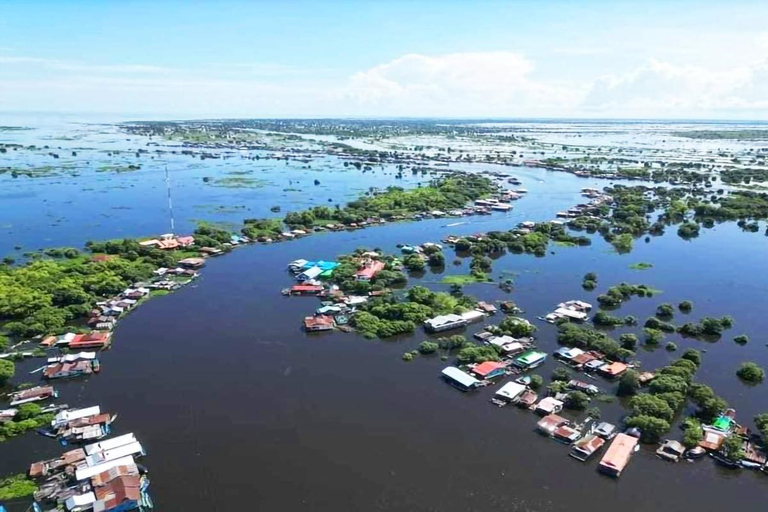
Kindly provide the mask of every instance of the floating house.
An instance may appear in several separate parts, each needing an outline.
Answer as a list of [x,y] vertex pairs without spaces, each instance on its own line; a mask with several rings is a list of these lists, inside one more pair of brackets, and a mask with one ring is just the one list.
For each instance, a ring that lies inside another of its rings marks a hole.
[[506,375],[507,364],[494,361],[486,361],[478,364],[470,371],[479,378],[488,380]]
[[583,369],[588,372],[593,371],[598,371],[602,368],[608,364],[600,359],[594,359],[589,361],[583,365]]
[[543,434],[551,437],[558,428],[562,426],[566,425],[570,422],[568,420],[556,414],[548,414],[540,420],[537,424],[537,431]]
[[700,447],[710,451],[716,451],[720,449],[725,441],[726,437],[725,433],[719,430],[714,429],[711,427],[703,427],[703,437],[699,444]]
[[198,269],[202,268],[205,264],[205,258],[200,258],[192,257],[190,258],[186,258],[179,261],[178,263],[181,267],[191,269]]
[[461,315],[449,314],[447,315],[441,315],[425,321],[424,324],[425,329],[430,332],[440,332],[460,328],[465,326],[469,323]]
[[562,347],[553,352],[553,357],[562,361],[569,362],[578,356],[584,354],[584,350],[577,348]]
[[520,396],[517,402],[518,406],[526,408],[531,408],[535,404],[538,399],[538,394],[531,390],[526,389]]
[[616,378],[623,374],[628,368],[627,364],[619,362],[614,362],[600,367],[597,371],[607,378],[611,379]]
[[96,489],[96,500],[93,504],[93,512],[106,512],[110,511],[119,512],[138,509],[143,510],[153,507],[146,492],[147,480],[138,476],[123,476],[114,479],[107,484]]
[[483,301],[479,301],[476,306],[478,310],[486,314],[491,315],[495,314],[498,311],[495,305]]
[[442,372],[443,378],[455,387],[463,391],[468,391],[477,387],[480,383],[480,381],[471,375],[455,367],[447,367]]
[[297,275],[296,279],[299,281],[303,281],[312,280],[318,278],[322,274],[324,270],[318,266],[314,266],[303,271]]
[[514,359],[513,360],[513,364],[519,368],[525,370],[529,370],[535,368],[544,363],[546,359],[547,355],[546,353],[532,350],[522,354]]
[[678,462],[683,456],[686,450],[684,446],[679,442],[675,440],[665,440],[656,451],[657,456],[662,459],[674,462]]
[[655,378],[655,374],[651,372],[645,371],[647,372],[641,372],[638,377],[638,380],[641,386],[647,385],[649,383]]
[[546,397],[537,404],[535,411],[538,414],[542,415],[546,415],[555,414],[562,411],[563,406],[563,402],[553,397]]
[[107,331],[93,331],[86,334],[81,334],[75,335],[68,345],[70,350],[79,350],[96,349],[100,350],[109,347],[112,333]]
[[58,397],[58,394],[52,386],[39,386],[13,393],[10,397],[11,398],[10,405],[14,406],[32,402],[40,401],[52,398]]
[[38,478],[47,476],[69,466],[73,466],[78,463],[84,461],[86,456],[85,451],[81,448],[77,449],[71,450],[54,459],[36,462],[31,464],[28,473],[31,478]]
[[603,473],[615,477],[619,477],[629,462],[632,455],[638,447],[638,438],[626,434],[620,433],[614,439],[599,464],[599,470]]
[[324,315],[317,315],[315,316],[305,317],[304,321],[304,325],[305,331],[310,332],[328,331],[333,329],[335,324],[333,317]]
[[482,312],[478,310],[471,310],[460,314],[461,318],[465,320],[467,324],[481,321],[487,316]]
[[496,347],[507,356],[513,356],[524,352],[526,345],[515,338],[506,335],[492,338],[487,342]]
[[600,391],[598,387],[594,385],[581,381],[573,379],[569,381],[567,385],[568,389],[582,392],[588,395],[597,395]]
[[69,497],[64,502],[66,509],[70,512],[84,512],[93,508],[93,505],[96,500],[95,494],[91,491],[81,494],[76,494]]
[[568,309],[571,310],[583,312],[587,312],[591,310],[593,306],[589,303],[583,301],[577,300],[571,300],[558,304],[558,308]]
[[288,266],[288,269],[292,272],[296,273],[301,271],[308,262],[309,264],[308,260],[304,259],[293,260]]
[[589,434],[576,442],[573,445],[569,454],[572,457],[583,462],[585,462],[605,444],[605,440],[598,436],[593,434]]
[[566,319],[574,321],[581,322],[585,321],[588,317],[586,313],[578,311],[562,308],[558,308],[552,313],[548,314],[545,318],[548,322],[552,323],[556,322],[561,319]]
[[611,423],[605,422],[600,422],[595,428],[593,432],[598,436],[605,440],[610,440],[616,435],[617,431],[617,427]]
[[0,410],[0,424],[10,421],[17,415],[19,409],[12,408],[10,409],[4,409]]
[[571,444],[577,441],[581,436],[581,431],[578,430],[567,424],[559,426],[555,429],[552,435],[553,438],[559,441],[567,444]]
[[288,289],[286,295],[295,295],[316,296],[324,290],[323,286],[319,285],[295,285]]
[[516,403],[525,392],[527,388],[524,385],[513,382],[508,382],[497,391],[494,395],[495,398],[512,403]]
[[90,359],[88,360],[80,360],[73,362],[57,363],[47,366],[43,372],[43,378],[48,379],[69,378],[89,375],[100,372],[100,365],[98,359]]
[[89,407],[90,408],[65,410],[58,413],[51,422],[51,426],[54,434],[60,439],[70,442],[76,442],[93,441],[107,436],[110,432],[110,426],[116,417],[101,412],[99,406]]
[[82,419],[91,416],[99,415],[101,411],[99,406],[95,406],[91,407],[78,409],[70,409],[61,411],[55,415],[51,423],[52,428],[58,428],[72,421]]
[[597,359],[596,355],[590,352],[585,352],[570,359],[570,364],[577,368],[584,368],[585,365]]

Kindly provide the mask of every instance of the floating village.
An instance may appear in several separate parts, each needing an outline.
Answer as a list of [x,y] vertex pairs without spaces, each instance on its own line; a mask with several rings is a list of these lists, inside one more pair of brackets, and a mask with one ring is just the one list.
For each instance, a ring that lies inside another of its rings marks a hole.
[[[600,382],[614,383],[635,366],[631,363],[615,360],[596,350],[585,350],[575,347],[561,347],[550,356],[569,370],[581,374],[583,378],[564,381],[561,391],[546,390],[543,394],[532,382],[531,372],[543,364],[550,355],[537,348],[534,336],[516,337],[499,333],[497,326],[490,325],[472,335],[477,341],[493,349],[500,356],[498,360],[444,367],[440,375],[445,382],[462,392],[480,393],[484,388],[497,387],[489,402],[499,407],[512,406],[528,410],[541,419],[536,420],[535,431],[569,447],[569,456],[583,462],[599,456],[598,471],[613,477],[619,477],[640,447],[641,431],[636,426],[621,430],[619,426],[588,416],[579,422],[560,415],[570,398],[572,392],[579,392],[589,399],[601,394]],[[735,409],[726,409],[709,425],[702,425],[703,437],[696,447],[687,448],[679,441],[666,439],[659,446],[655,454],[662,460],[674,462],[685,460],[692,462],[708,454],[719,464],[768,472],[768,458],[753,434],[736,422]],[[347,295],[328,283],[339,263],[326,261],[310,261],[302,259],[289,262],[287,269],[299,283],[282,290],[283,295],[317,297],[322,301],[314,314],[303,319],[303,327],[306,332],[330,331],[335,329],[350,332],[349,323],[360,307],[383,292],[370,292],[367,296]],[[515,323],[531,326],[529,321],[516,315],[521,311],[508,301],[498,306],[480,301],[473,308],[458,314],[439,315],[425,320],[421,326],[426,334],[444,336],[460,333],[467,325],[486,321],[500,311]],[[540,320],[553,324],[567,322],[582,323],[588,320],[592,305],[580,300],[566,300]],[[379,273],[392,266],[399,269],[402,264],[397,259],[385,264],[380,253],[365,251],[357,257],[358,270],[354,278],[360,281],[370,281]],[[736,435],[743,442],[739,460],[728,459],[720,450],[730,435]],[[425,248],[441,246],[432,242],[417,246],[402,245],[402,253],[423,254]],[[653,372],[643,371],[639,373],[639,384],[644,387],[650,385],[656,376]],[[533,223],[525,222],[521,229],[533,228]]]
[[[29,424],[39,436],[55,440],[68,450],[55,458],[31,463],[27,475],[35,484],[33,511],[148,511],[154,507],[149,495],[149,470],[137,461],[147,455],[134,433],[114,435],[112,430],[117,424],[117,411],[104,412],[99,405],[81,408],[52,403],[61,398],[55,384],[63,379],[92,379],[109,369],[100,363],[99,352],[111,349],[113,331],[120,319],[151,298],[194,283],[207,261],[243,245],[285,242],[325,232],[358,230],[394,222],[484,216],[513,211],[514,202],[528,195],[520,180],[505,173],[484,171],[496,191],[455,209],[437,209],[345,222],[335,221],[309,227],[281,226],[281,231],[251,237],[235,233],[217,247],[200,245],[194,235],[166,234],[138,242],[140,247],[173,253],[183,250],[185,257],[174,260],[174,265],[154,267],[151,279],[137,281],[113,296],[96,303],[79,331],[40,336],[22,341],[0,355],[0,359],[44,358],[44,363],[29,374],[41,378],[41,384],[17,388],[4,397],[8,407],[0,410],[0,424]],[[629,372],[637,372],[640,388],[651,388],[659,373],[641,370],[638,361],[592,347],[563,346],[549,354],[538,346],[533,325],[513,301],[472,301],[454,309],[419,319],[418,326],[428,339],[422,345],[428,354],[431,345],[459,348],[467,341],[458,340],[469,326],[488,324],[472,335],[478,348],[494,355],[489,360],[450,360],[437,376],[459,392],[486,395],[491,406],[531,411],[532,431],[567,447],[563,453],[581,462],[595,464],[600,473],[619,478],[645,441],[641,427],[610,423],[583,409]],[[411,260],[425,266],[448,245],[457,251],[484,244],[493,238],[492,233],[478,232],[471,235],[447,235],[437,242],[398,245],[401,255],[387,255],[383,251],[365,249],[333,260],[297,259],[286,264],[292,282],[280,292],[287,298],[306,297],[319,299],[318,305],[297,321],[305,333],[360,331],[355,321],[372,305],[394,297],[392,304],[403,299],[402,289],[385,286],[367,290],[344,287],[337,280],[339,270],[354,268],[346,277],[356,283],[375,283],[383,273],[402,272]],[[708,424],[701,425],[701,438],[693,446],[674,439],[673,434],[655,444],[655,455],[666,462],[696,461],[707,455],[721,466],[768,472],[768,458],[758,435],[738,423],[735,409],[723,407]],[[581,189],[584,202],[557,213],[549,222],[520,221],[507,234],[512,241],[540,231],[567,227],[571,221],[598,222],[605,217],[604,209],[615,206],[613,195],[594,188]],[[558,326],[589,323],[594,306],[582,300],[566,298],[537,320]],[[541,387],[542,378],[534,372],[550,359],[568,371],[556,386]],[[95,254],[92,261],[109,261],[110,255]],[[492,318],[503,317],[502,322],[491,326]],[[739,446],[735,450],[729,447],[735,439]]]

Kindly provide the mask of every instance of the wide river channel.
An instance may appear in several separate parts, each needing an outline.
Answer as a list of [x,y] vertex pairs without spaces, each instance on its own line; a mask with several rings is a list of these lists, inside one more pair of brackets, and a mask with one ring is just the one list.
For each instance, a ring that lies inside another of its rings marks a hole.
[[[359,231],[317,235],[287,243],[239,248],[223,258],[210,259],[196,283],[173,294],[151,300],[118,323],[112,350],[102,354],[102,373],[87,380],[57,383],[62,402],[74,406],[100,405],[102,410],[119,413],[115,433],[135,432],[146,448],[156,510],[459,511],[597,511],[722,510],[735,505],[742,511],[765,510],[768,476],[757,472],[724,470],[705,458],[694,463],[665,464],[653,456],[654,447],[644,447],[618,481],[596,473],[597,456],[585,465],[567,456],[568,447],[534,433],[536,416],[513,407],[499,409],[488,403],[494,387],[463,395],[439,379],[440,370],[449,363],[435,356],[403,362],[400,356],[426,338],[424,333],[389,341],[371,341],[346,333],[307,335],[300,328],[301,319],[319,306],[315,298],[283,298],[279,291],[293,281],[285,265],[296,258],[329,259],[362,246],[395,252],[397,243],[438,242],[443,236],[512,228],[522,220],[551,220],[556,212],[583,201],[580,188],[609,184],[541,170],[493,167],[521,178],[529,192],[510,213],[464,219],[395,224]],[[637,240],[631,254],[619,255],[596,235],[590,248],[551,247],[545,258],[509,254],[494,260],[494,278],[506,273],[515,280],[514,290],[507,294],[491,283],[466,286],[464,292],[489,301],[514,299],[538,327],[538,346],[549,352],[557,348],[554,327],[534,320],[567,299],[582,299],[595,304],[595,295],[622,281],[649,285],[664,292],[653,298],[633,298],[615,314],[633,314],[643,322],[661,302],[694,301],[691,322],[705,315],[733,315],[736,324],[715,344],[669,335],[681,351],[691,347],[706,351],[697,379],[710,385],[737,410],[739,421],[751,425],[751,417],[768,409],[765,384],[747,388],[734,375],[739,364],[749,359],[768,366],[765,263],[768,259],[768,238],[725,224],[705,231],[695,240],[683,241],[671,227],[665,236]],[[78,223],[79,213],[45,236],[75,246],[87,239],[166,232],[161,206],[157,214],[134,225],[127,221],[96,236],[94,225]],[[33,461],[58,455],[63,449],[54,441],[31,434],[0,444],[0,475],[22,472]],[[328,170],[328,180],[320,170],[303,180],[307,187],[316,176],[336,199],[356,195],[360,174],[345,172],[346,182]],[[438,281],[447,273],[467,273],[469,259],[453,266],[454,252],[447,248],[444,274],[427,273],[408,282],[446,290]],[[265,212],[275,203],[274,195],[238,192],[249,212]],[[637,353],[646,369],[656,368],[677,357],[661,348]],[[26,243],[35,237],[20,226],[41,221],[40,213],[28,208],[10,230]],[[606,420],[618,422],[625,411],[618,402],[599,405]],[[592,293],[581,290],[581,277],[591,270],[599,275],[599,288]],[[18,364],[17,382],[29,381],[38,360]],[[20,212],[8,205],[25,201],[16,195],[12,201],[0,203],[3,220]],[[122,201],[120,188],[102,195],[114,205]],[[736,334],[749,334],[751,342],[742,347],[731,341]],[[536,372],[547,378],[558,363],[550,361]],[[500,314],[470,328],[466,335],[501,319]],[[640,262],[654,264],[649,271],[630,270],[629,265]],[[614,385],[599,379],[592,382],[611,395]],[[142,208],[135,207],[120,218],[142,217]],[[48,193],[28,179],[38,199]],[[639,332],[640,328],[620,328],[613,333]],[[669,437],[681,437],[676,426]]]

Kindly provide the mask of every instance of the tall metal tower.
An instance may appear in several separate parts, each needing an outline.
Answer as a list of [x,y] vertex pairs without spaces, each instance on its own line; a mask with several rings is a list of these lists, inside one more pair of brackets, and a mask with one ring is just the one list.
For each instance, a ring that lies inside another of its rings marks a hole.
[[167,165],[165,167],[165,175],[167,191],[168,204],[168,208],[170,217],[170,221],[171,233],[175,233],[175,224],[173,210],[171,193],[170,180]]

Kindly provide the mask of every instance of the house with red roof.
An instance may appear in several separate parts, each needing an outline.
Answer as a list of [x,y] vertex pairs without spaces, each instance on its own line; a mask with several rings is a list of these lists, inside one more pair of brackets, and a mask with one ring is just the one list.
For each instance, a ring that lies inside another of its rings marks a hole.
[[372,260],[364,264],[364,267],[355,274],[356,279],[359,281],[369,281],[373,279],[380,271],[384,270],[385,266],[384,262]]
[[314,332],[332,330],[334,327],[334,321],[333,317],[328,316],[324,315],[315,315],[317,316],[306,317],[304,320],[304,327],[307,332]]
[[108,347],[111,341],[111,333],[102,331],[93,331],[87,334],[81,334],[75,335],[68,345],[71,350],[98,349],[104,349]]
[[491,379],[505,375],[507,366],[507,364],[494,361],[487,361],[476,365],[471,371],[471,372],[479,378],[484,379]]

